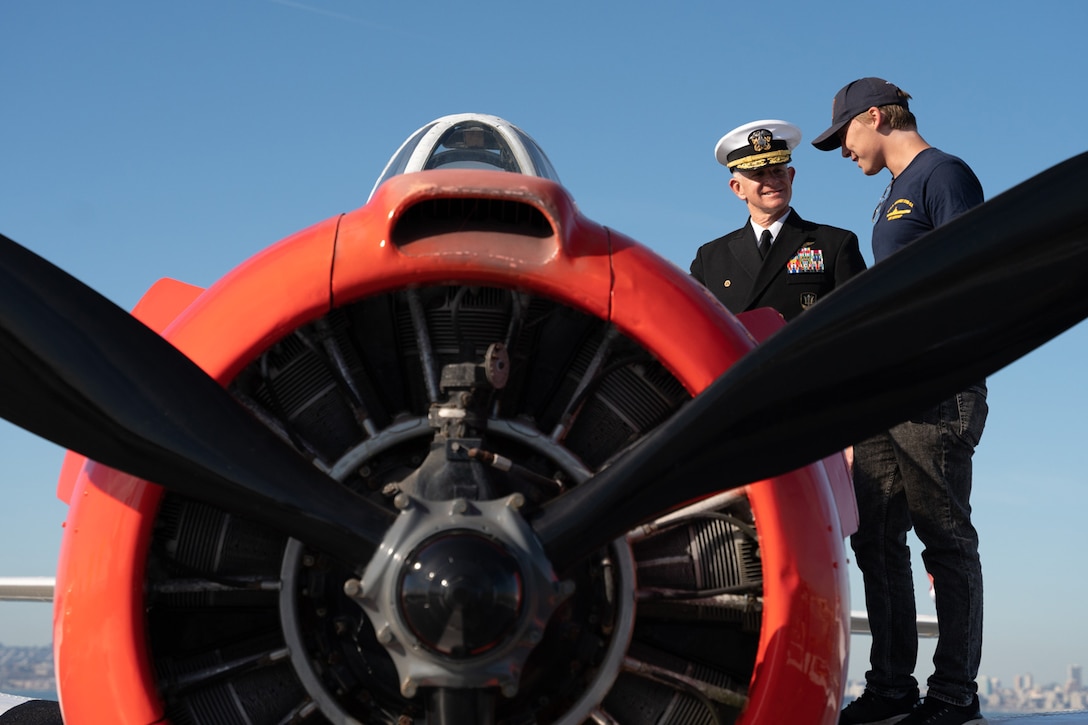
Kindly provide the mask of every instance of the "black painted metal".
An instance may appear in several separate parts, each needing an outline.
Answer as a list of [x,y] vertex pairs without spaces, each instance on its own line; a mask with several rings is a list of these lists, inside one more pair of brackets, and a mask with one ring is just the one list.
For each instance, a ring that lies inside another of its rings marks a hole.
[[1088,299],[1082,278],[1088,266],[1088,217],[1083,210],[1088,181],[1087,152],[1058,165],[934,231],[842,287],[749,354],[615,464],[547,506],[533,524],[558,570],[656,515],[690,499],[796,469],[902,420],[1014,361],[1088,316]]
[[351,561],[366,562],[394,517],[385,508],[354,494],[317,470],[246,412],[218,384],[161,337],[101,295],[37,255],[0,234],[0,416],[44,438],[100,462],[266,524]]

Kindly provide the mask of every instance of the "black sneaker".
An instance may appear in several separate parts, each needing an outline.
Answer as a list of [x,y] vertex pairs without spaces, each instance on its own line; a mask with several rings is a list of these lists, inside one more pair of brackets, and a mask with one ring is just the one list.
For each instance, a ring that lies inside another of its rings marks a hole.
[[900,721],[898,725],[987,725],[987,720],[981,715],[979,701],[976,695],[968,706],[958,706],[927,696],[908,717]]
[[900,698],[892,698],[881,696],[867,689],[860,696],[844,708],[840,714],[838,725],[891,725],[902,722],[918,703],[919,694],[917,689]]

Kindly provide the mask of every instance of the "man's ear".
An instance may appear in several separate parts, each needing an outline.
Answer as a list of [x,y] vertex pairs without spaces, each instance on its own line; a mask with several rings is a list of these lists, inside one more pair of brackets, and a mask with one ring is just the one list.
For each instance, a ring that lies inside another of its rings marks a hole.
[[737,197],[743,201],[747,201],[745,197],[742,193],[741,188],[742,188],[740,182],[732,175],[729,180],[729,187]]

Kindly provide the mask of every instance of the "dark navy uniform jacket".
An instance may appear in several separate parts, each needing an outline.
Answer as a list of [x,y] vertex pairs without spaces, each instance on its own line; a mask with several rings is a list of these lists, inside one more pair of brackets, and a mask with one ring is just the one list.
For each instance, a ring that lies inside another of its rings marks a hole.
[[691,275],[710,290],[734,314],[761,307],[773,307],[789,321],[866,267],[856,235],[849,230],[807,222],[791,209],[766,259],[760,260],[756,239],[750,221],[742,228],[701,246],[690,266]]

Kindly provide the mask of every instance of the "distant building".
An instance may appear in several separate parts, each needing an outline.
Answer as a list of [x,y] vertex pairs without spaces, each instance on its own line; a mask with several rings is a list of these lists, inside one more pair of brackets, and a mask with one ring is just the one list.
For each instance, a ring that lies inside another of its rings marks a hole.
[[992,678],[980,674],[977,679],[978,691],[978,695],[981,697],[987,697],[993,694],[997,686],[996,681]]
[[0,691],[18,695],[55,698],[55,682],[52,646],[32,647],[10,647],[0,644]]

